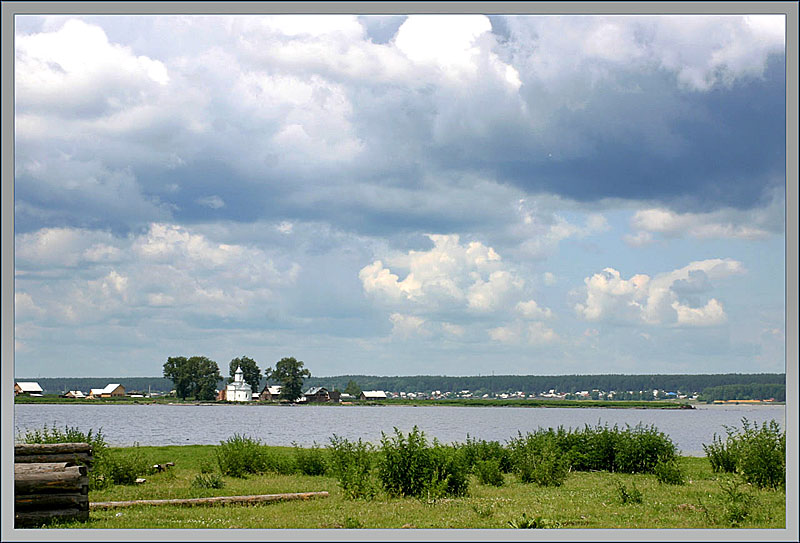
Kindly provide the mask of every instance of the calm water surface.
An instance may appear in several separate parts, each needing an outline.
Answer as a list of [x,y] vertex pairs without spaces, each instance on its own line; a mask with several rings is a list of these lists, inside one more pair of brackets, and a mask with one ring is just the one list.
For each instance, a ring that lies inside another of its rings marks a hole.
[[382,432],[391,433],[395,427],[408,432],[415,424],[430,438],[436,437],[443,442],[463,442],[468,434],[475,438],[504,442],[522,432],[551,427],[582,428],[585,424],[653,425],[668,435],[684,455],[703,455],[703,444],[711,443],[714,433],[725,435],[724,425],[740,427],[743,417],[757,424],[773,419],[783,426],[785,422],[785,406],[699,406],[694,410],[669,410],[590,408],[564,408],[361,406],[154,405],[23,405],[15,406],[15,434],[46,426],[77,427],[84,431],[101,429],[109,444],[122,446],[135,444],[156,445],[216,444],[236,433],[248,435],[271,445],[290,445],[295,442],[301,445],[326,444],[333,434],[352,440],[359,438],[378,444]]

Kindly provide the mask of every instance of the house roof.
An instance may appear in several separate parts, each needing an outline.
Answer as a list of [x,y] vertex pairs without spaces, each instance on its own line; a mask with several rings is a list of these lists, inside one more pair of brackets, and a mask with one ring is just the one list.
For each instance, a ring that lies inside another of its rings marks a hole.
[[314,395],[319,393],[323,391],[327,393],[328,392],[326,388],[322,387],[313,387],[304,393],[304,395]]
[[90,395],[96,396],[101,394],[102,392],[103,394],[104,389],[103,389],[94,388],[90,389]]
[[67,393],[77,397],[83,397],[85,396],[83,392],[79,390],[72,390],[67,392]]
[[113,392],[116,388],[120,387],[120,384],[110,384],[105,387],[105,388],[101,390],[101,393],[109,393]]
[[376,390],[373,390],[369,391],[362,391],[362,394],[367,398],[383,398],[385,399],[387,397],[385,392],[383,391]]
[[16,384],[19,386],[22,392],[42,392],[42,388],[40,386],[37,382],[17,382]]

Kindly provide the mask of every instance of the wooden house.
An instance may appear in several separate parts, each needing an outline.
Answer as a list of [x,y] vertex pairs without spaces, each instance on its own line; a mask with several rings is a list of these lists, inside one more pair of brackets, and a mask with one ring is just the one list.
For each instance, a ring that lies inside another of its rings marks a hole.
[[387,399],[387,394],[383,391],[379,391],[374,390],[370,391],[362,391],[362,392],[359,398],[361,400],[383,400]]
[[38,395],[42,395],[43,391],[39,384],[36,382],[15,382],[14,388],[14,392],[15,396],[20,395],[30,395],[34,396]]
[[304,393],[304,396],[307,402],[312,403],[330,402],[330,397],[329,393],[327,389],[323,387],[313,387]]
[[279,385],[266,385],[263,389],[259,395],[259,401],[277,401],[280,399],[281,389],[282,387]]

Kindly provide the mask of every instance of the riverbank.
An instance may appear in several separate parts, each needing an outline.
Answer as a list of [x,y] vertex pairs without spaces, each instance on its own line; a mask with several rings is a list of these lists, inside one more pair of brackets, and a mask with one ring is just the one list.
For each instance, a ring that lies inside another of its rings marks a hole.
[[[480,399],[476,398],[454,399],[436,399],[424,400],[398,399],[354,401],[338,403],[331,402],[321,403],[299,403],[259,402],[187,401],[169,397],[149,398],[135,398],[127,397],[90,399],[86,398],[64,398],[53,394],[39,397],[21,396],[15,397],[15,404],[54,404],[77,405],[235,405],[255,407],[320,405],[341,406],[387,406],[391,405],[410,406],[449,406],[472,407],[577,408],[617,408],[640,409],[692,409],[696,402],[684,400],[649,401],[627,400],[618,401],[610,400],[573,400],[551,399]],[[776,405],[774,401],[766,405]]]
[[[475,476],[470,476],[469,491],[466,497],[439,499],[393,498],[381,493],[371,500],[351,500],[346,497],[333,477],[270,473],[245,478],[221,477],[222,488],[202,489],[193,484],[199,477],[216,466],[215,445],[188,446],[138,447],[111,449],[126,456],[142,458],[151,465],[172,462],[176,465],[165,471],[146,476],[146,483],[137,485],[115,485],[103,490],[90,491],[90,502],[154,499],[170,499],[328,491],[328,498],[304,501],[224,507],[138,506],[122,509],[92,510],[89,522],[53,524],[55,528],[151,529],[162,528],[277,528],[300,529],[316,528],[507,529],[532,521],[545,528],[616,529],[632,528],[671,529],[730,528],[728,495],[724,489],[724,477],[712,472],[707,458],[679,457],[678,462],[686,477],[685,485],[660,484],[654,475],[599,472],[571,472],[561,487],[544,487],[522,482],[514,475],[506,474],[504,485],[498,487],[480,484]],[[739,489],[751,498],[748,513],[737,526],[743,528],[783,528],[785,524],[785,492],[756,489],[746,486]],[[641,493],[641,503],[623,503],[619,485]],[[296,452],[290,447],[269,447],[273,454],[290,457]]]

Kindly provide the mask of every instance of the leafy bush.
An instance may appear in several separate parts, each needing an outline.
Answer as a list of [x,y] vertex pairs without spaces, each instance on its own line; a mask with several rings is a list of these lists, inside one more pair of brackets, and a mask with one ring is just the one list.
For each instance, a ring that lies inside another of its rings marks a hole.
[[479,460],[474,467],[474,472],[478,478],[479,482],[484,485],[501,486],[504,484],[504,478],[502,470],[500,468],[500,460],[491,458],[484,460]]
[[347,496],[352,499],[364,498],[370,500],[376,493],[376,487],[371,476],[373,450],[371,444],[363,442],[360,438],[357,442],[351,442],[334,434],[330,439],[329,449],[329,470],[337,479],[340,486]]
[[653,473],[656,465],[661,461],[668,462],[676,458],[676,448],[667,435],[659,431],[653,426],[644,426],[640,424],[635,427],[628,426],[617,438],[616,451],[614,463],[617,471],[628,473]]
[[621,480],[616,480],[616,486],[617,494],[622,504],[628,504],[632,503],[639,504],[643,501],[642,493],[638,489],[632,481],[630,490]]
[[141,476],[153,473],[153,467],[142,454],[137,446],[127,450],[110,450],[105,452],[95,464],[94,470],[101,482],[96,486],[103,486],[111,483],[121,485],[127,485],[134,484],[137,478]]
[[288,475],[298,472],[295,456],[286,451],[271,449],[264,447],[262,452],[263,458],[263,472],[272,472],[284,475]]
[[675,485],[683,485],[685,481],[684,475],[677,463],[676,459],[661,459],[655,466],[654,470],[657,480],[661,483]]
[[774,420],[763,423],[760,428],[743,417],[741,430],[726,427],[727,437],[725,443],[715,435],[711,445],[702,445],[715,472],[735,472],[741,474],[744,480],[761,488],[784,488],[786,475],[785,432],[781,432],[780,425]]
[[378,475],[386,491],[391,495],[421,497],[438,497],[442,495],[462,496],[466,494],[468,489],[468,476],[470,469],[465,455],[456,447],[444,446],[435,441],[433,446],[429,446],[422,431],[415,426],[406,436],[395,427],[395,434],[392,438],[382,434],[380,459]]
[[242,478],[250,474],[262,473],[267,470],[267,460],[264,448],[259,441],[240,434],[236,434],[221,443],[215,451],[221,474]]
[[477,440],[467,435],[466,442],[459,446],[469,467],[473,470],[479,462],[490,460],[496,461],[501,472],[506,473],[510,473],[513,469],[509,452],[500,442],[496,441]]
[[295,456],[295,463],[298,471],[306,475],[315,476],[325,475],[328,467],[325,453],[315,442],[310,449],[301,448],[297,444],[293,444]]
[[530,433],[523,437],[520,433],[519,437],[510,441],[511,457],[515,470],[519,475],[521,481],[527,483],[535,483],[541,486],[560,486],[565,481],[569,471],[569,460],[558,446],[556,435],[552,430],[540,430]]
[[222,478],[219,474],[205,474],[201,473],[196,476],[191,485],[193,488],[210,489],[220,489],[224,487],[224,482]]

